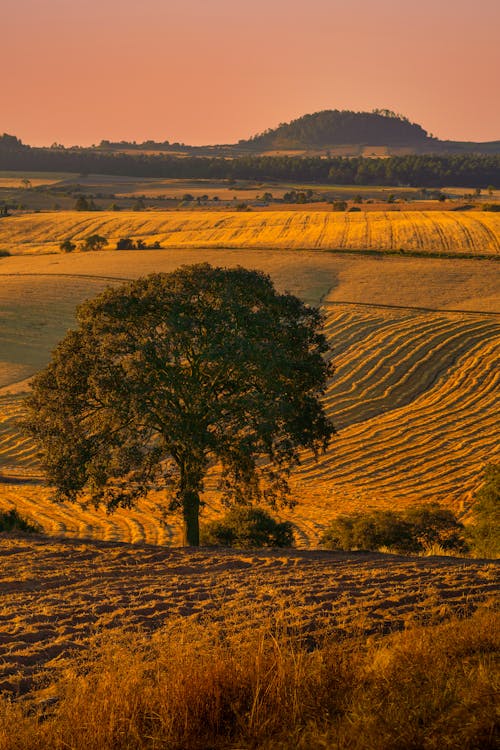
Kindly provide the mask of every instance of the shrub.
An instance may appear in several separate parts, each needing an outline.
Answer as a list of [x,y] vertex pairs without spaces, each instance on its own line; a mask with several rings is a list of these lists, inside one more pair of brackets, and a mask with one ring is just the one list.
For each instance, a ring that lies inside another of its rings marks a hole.
[[327,549],[340,550],[354,550],[358,549],[375,550],[385,547],[398,552],[411,553],[422,552],[438,544],[443,550],[465,551],[467,547],[463,534],[463,526],[455,517],[451,511],[435,503],[413,507],[405,512],[387,511],[374,511],[370,513],[358,513],[351,515],[342,515],[335,519],[324,532],[321,542]]
[[109,243],[106,238],[97,234],[93,234],[86,238],[82,246],[82,250],[88,251],[101,250]]
[[62,252],[69,253],[73,252],[76,248],[76,244],[72,242],[68,239],[67,239],[60,243],[59,248]]
[[416,551],[423,551],[437,544],[445,550],[465,551],[467,547],[464,536],[464,526],[456,518],[452,511],[441,506],[436,502],[431,504],[416,506],[407,510],[404,514],[404,518],[410,525],[412,537],[415,541],[417,547]]
[[290,522],[279,522],[263,509],[247,506],[240,506],[229,511],[221,521],[215,521],[202,526],[201,533],[201,545],[214,546],[218,545],[243,548],[260,547],[288,547],[293,546],[294,540],[292,525]]
[[341,515],[332,522],[325,532],[321,540],[322,544],[329,549],[344,550],[353,550],[357,549],[376,550],[383,546],[401,551],[414,551],[414,545],[411,538],[411,533],[407,523],[402,519],[401,514],[390,511],[375,511],[370,513],[358,513],[351,515]]
[[338,212],[342,212],[347,210],[347,201],[337,200],[332,203],[332,210]]
[[39,525],[24,518],[19,514],[16,508],[12,508],[7,511],[0,511],[0,532],[20,531],[28,533],[41,533],[41,528]]
[[121,238],[117,241],[116,248],[118,250],[131,250],[135,249],[135,244],[132,238],[127,237],[125,238]]
[[474,507],[475,523],[469,528],[469,537],[475,553],[487,557],[500,557],[500,464],[491,464],[486,467],[483,484],[476,494],[476,503]]

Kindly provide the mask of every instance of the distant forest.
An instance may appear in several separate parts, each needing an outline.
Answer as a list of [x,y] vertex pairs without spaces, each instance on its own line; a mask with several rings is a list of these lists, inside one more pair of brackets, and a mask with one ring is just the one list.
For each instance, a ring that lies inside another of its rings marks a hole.
[[189,156],[179,157],[166,154],[103,152],[96,148],[65,148],[61,147],[39,148],[25,145],[15,136],[4,134],[0,139],[0,170],[67,172],[82,174],[105,174],[123,176],[200,179],[224,179],[264,181],[273,180],[307,183],[353,185],[368,185],[430,187],[456,186],[461,187],[500,187],[500,154],[419,155],[393,156],[388,158],[284,156],[268,156],[250,155],[233,158]]
[[325,147],[336,144],[351,144],[355,143],[373,145],[411,145],[426,142],[429,138],[427,133],[420,125],[412,123],[403,116],[387,110],[376,110],[372,112],[361,112],[329,110],[305,115],[289,123],[285,123],[256,136],[247,141],[240,141],[239,144],[251,145],[255,147],[274,149],[283,148]]

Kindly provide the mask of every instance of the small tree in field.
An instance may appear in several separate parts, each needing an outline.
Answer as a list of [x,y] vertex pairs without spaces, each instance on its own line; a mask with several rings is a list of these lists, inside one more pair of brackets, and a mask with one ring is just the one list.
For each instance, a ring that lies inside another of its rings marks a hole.
[[92,251],[101,250],[107,246],[108,242],[106,238],[97,234],[93,234],[86,238],[82,247],[83,251]]
[[301,448],[326,449],[334,432],[318,398],[324,390],[330,369],[323,357],[328,345],[320,329],[322,314],[289,294],[278,294],[268,276],[254,270],[217,268],[204,264],[183,267],[170,274],[155,274],[107,291],[77,309],[78,329],[69,332],[56,349],[50,365],[35,378],[28,398],[26,428],[39,444],[41,461],[49,481],[55,485],[60,496],[73,501],[86,491],[96,503],[103,501],[108,507],[127,506],[158,484],[170,489],[169,509],[181,509],[184,522],[184,543],[198,546],[200,498],[207,470],[214,465],[221,467],[221,488],[224,502],[249,503],[263,499],[273,505],[290,500],[287,478]]
[[76,244],[71,241],[72,240],[66,239],[60,243],[59,247],[62,252],[69,253],[73,252],[76,248]]

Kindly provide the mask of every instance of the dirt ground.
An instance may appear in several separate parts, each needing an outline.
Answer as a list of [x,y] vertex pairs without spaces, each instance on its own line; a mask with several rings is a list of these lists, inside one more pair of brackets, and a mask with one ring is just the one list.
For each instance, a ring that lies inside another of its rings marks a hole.
[[117,627],[139,627],[150,631],[158,629],[169,619],[180,617],[215,623],[234,632],[250,625],[254,628],[272,623],[313,637],[331,632],[341,635],[385,633],[419,622],[437,622],[455,614],[470,614],[479,603],[494,604],[499,563],[443,557],[411,558],[380,554],[309,551],[237,551],[201,549],[194,551],[115,543],[5,536],[0,534],[1,591],[0,690],[15,694],[24,693],[42,680],[45,671],[63,670],[71,653],[86,647],[100,632]]

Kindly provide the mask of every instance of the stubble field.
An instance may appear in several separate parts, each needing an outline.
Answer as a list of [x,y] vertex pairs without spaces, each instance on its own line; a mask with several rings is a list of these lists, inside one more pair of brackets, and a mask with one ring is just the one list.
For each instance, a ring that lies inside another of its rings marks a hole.
[[[294,524],[299,547],[316,547],[325,525],[340,512],[438,500],[466,517],[484,465],[498,456],[498,402],[500,321],[499,274],[496,262],[429,258],[369,258],[316,252],[189,250],[161,250],[45,256],[19,256],[2,259],[0,297],[2,360],[0,364],[0,451],[1,507],[17,506],[21,512],[38,521],[47,533],[121,541],[177,544],[181,538],[177,518],[161,516],[165,498],[160,491],[133,511],[120,511],[109,517],[104,511],[51,503],[49,490],[41,486],[34,447],[18,430],[25,380],[48,361],[49,353],[72,322],[76,303],[101,291],[107,284],[155,271],[170,271],[182,263],[206,260],[214,264],[254,266],[270,273],[279,288],[295,292],[311,303],[324,305],[326,331],[336,369],[325,397],[327,410],[339,432],[329,452],[314,463],[307,455],[292,480],[298,507],[281,515]],[[221,511],[213,478],[208,482],[204,518],[211,519]]]
[[500,216],[496,213],[453,211],[372,211],[368,212],[282,211],[218,212],[207,211],[103,212],[77,212],[67,211],[6,217],[0,221],[0,250],[15,253],[38,253],[57,252],[61,242],[67,239],[78,243],[94,233],[107,238],[110,247],[114,247],[119,238],[132,237],[150,244],[158,242],[165,248],[289,249],[392,251],[424,254],[469,255],[497,255],[500,251]]

